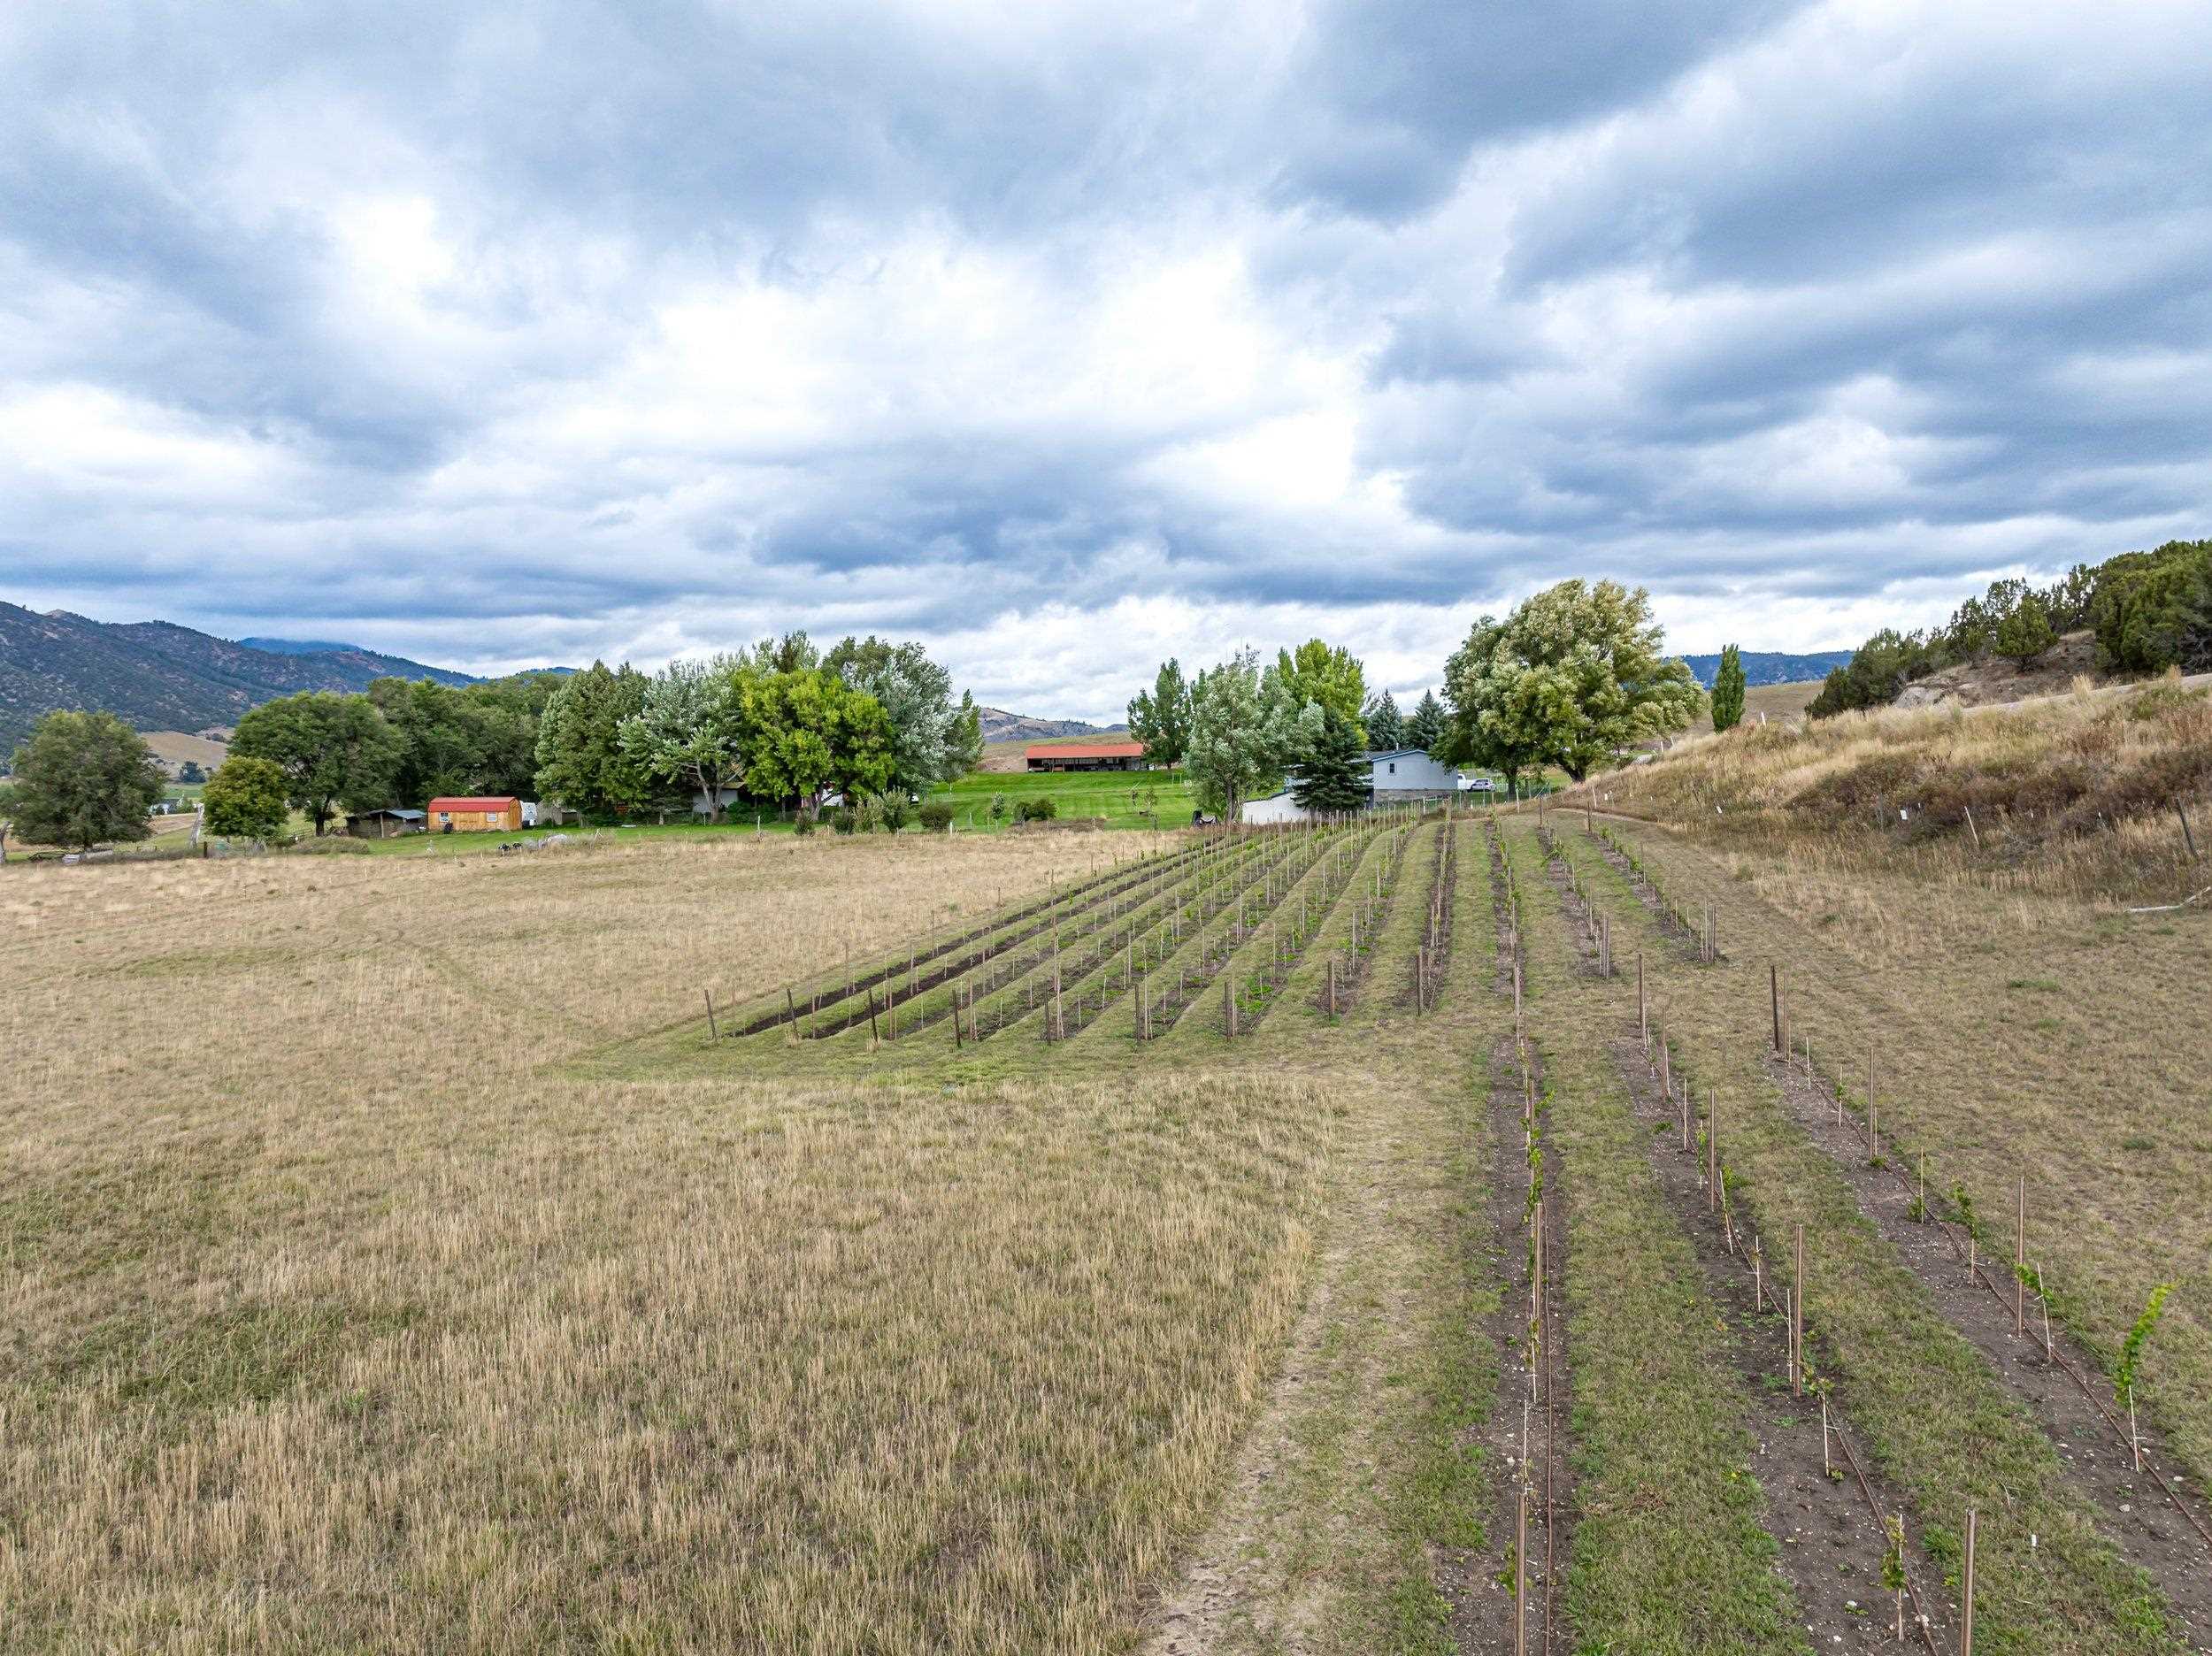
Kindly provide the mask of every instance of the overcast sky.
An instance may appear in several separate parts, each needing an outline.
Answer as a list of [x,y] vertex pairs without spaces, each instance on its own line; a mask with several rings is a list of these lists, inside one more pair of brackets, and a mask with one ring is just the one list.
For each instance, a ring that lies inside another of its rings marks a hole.
[[1677,648],[1847,647],[1879,624],[1924,624],[1995,574],[2047,570],[2212,527],[2212,5],[1610,0],[810,4],[114,4],[0,6],[0,599],[116,620],[167,617],[222,633],[334,637],[478,671],[724,648],[788,626],[923,637],[986,702],[1039,714],[1111,717],[1165,653],[1191,665],[1319,633],[1366,656],[1371,683],[1418,688],[1475,617],[1569,573],[1648,585]]

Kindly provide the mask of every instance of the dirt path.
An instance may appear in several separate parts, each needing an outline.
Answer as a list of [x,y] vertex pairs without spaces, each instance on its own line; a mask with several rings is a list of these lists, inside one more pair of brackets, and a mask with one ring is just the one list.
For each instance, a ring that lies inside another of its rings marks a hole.
[[1146,1619],[1148,1656],[1222,1656],[1254,1651],[1330,1656],[1349,1650],[1338,1603],[1357,1582],[1362,1550],[1382,1528],[1378,1469],[1388,1456],[1380,1438],[1397,1400],[1393,1392],[1421,1334],[1412,1287],[1420,1272],[1405,1261],[1435,1229],[1439,1122],[1429,1110],[1394,1107],[1375,1108],[1346,1172],[1347,1187],[1317,1266],[1314,1286],[1265,1408],[1240,1445],[1236,1468],[1213,1522],[1189,1552],[1181,1579]]

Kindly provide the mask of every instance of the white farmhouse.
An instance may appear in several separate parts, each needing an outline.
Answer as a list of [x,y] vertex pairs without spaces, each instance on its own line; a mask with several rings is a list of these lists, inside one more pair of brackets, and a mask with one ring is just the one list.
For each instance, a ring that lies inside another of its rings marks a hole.
[[1460,787],[1457,770],[1435,761],[1425,750],[1403,748],[1369,753],[1363,757],[1371,770],[1370,796],[1373,803],[1385,804],[1454,796]]

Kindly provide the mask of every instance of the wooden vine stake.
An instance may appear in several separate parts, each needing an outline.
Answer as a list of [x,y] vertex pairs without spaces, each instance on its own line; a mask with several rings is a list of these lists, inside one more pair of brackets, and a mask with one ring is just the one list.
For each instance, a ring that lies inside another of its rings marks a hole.
[[710,1039],[718,1041],[718,1028],[716,1018],[712,993],[710,988],[704,991],[706,1011],[710,1026]]
[[1646,990],[1642,953],[1638,950],[1636,956],[1637,991],[1640,1032],[1647,1050],[1649,1043],[1648,1009]]
[[1770,1002],[1772,1019],[1772,1034],[1774,1052],[1786,1060],[1786,1049],[1784,1044],[1778,985],[1778,965],[1770,962]]
[[1717,1092],[1709,1088],[1709,1105],[1707,1127],[1708,1155],[1709,1209],[1717,1209],[1719,1202],[1720,1179],[1717,1150]]
[[[1526,1656],[1527,1647],[1525,1609],[1526,1590],[1526,1548],[1530,1491],[1525,1480],[1520,1492],[1517,1530],[1515,1598],[1516,1620],[1516,1656]],[[1524,1459],[1525,1478],[1526,1460],[1525,1455]]]
[[2024,1335],[2025,1232],[2026,1213],[2026,1180],[2024,1173],[2019,1176],[2016,1218],[2015,1272],[2016,1303],[2016,1338]]
[[1962,1622],[1960,1656],[1971,1656],[1973,1643],[1974,1610],[1978,1512],[1970,1508],[1967,1518],[1962,1579]]
[[1791,1303],[1791,1339],[1793,1395],[1801,1397],[1804,1374],[1803,1351],[1804,1227],[1801,1222],[1794,1228],[1794,1278]]

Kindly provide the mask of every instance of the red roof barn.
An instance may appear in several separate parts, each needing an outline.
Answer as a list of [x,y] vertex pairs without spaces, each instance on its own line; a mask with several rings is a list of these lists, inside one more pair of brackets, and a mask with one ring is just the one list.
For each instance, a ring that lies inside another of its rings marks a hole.
[[1141,768],[1145,750],[1141,741],[1126,740],[1108,742],[1074,743],[1033,743],[1025,748],[1025,766],[1028,770],[1127,770]]

